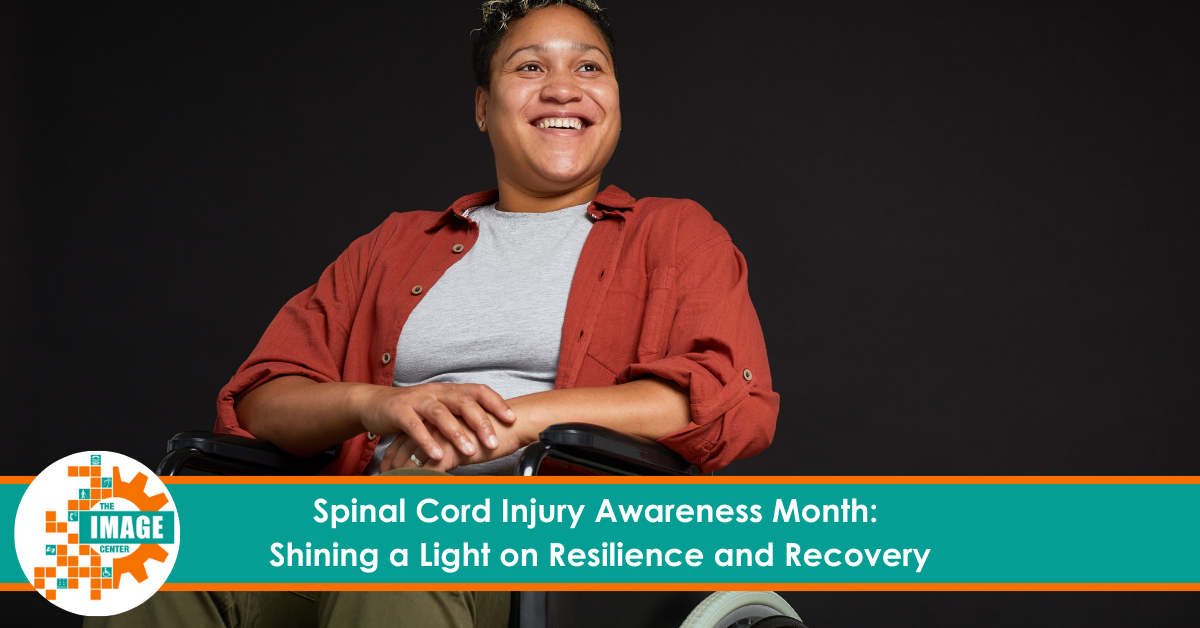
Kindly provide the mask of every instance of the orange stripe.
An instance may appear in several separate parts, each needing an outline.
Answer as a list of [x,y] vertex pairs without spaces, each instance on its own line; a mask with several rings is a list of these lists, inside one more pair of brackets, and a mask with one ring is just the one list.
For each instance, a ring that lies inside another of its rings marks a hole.
[[405,590],[438,591],[464,590],[481,591],[705,591],[732,590],[775,591],[1064,591],[1200,591],[1200,583],[644,583],[588,584],[540,583],[529,584],[481,583],[368,583],[351,584],[335,583],[266,583],[256,584],[234,583],[166,583],[160,590],[167,591],[241,590],[246,591],[401,591]]
[[[215,590],[238,591],[391,591],[410,590],[433,591],[459,590],[522,591],[706,591],[729,590],[773,591],[944,591],[1016,592],[1025,591],[1200,591],[1200,583],[664,583],[575,584],[553,583],[518,584],[474,583],[355,583],[166,583],[159,590],[168,591],[204,591]],[[0,591],[34,591],[33,586],[28,583],[0,583]]]
[[470,477],[448,476],[177,476],[160,478],[167,484],[310,484],[416,484],[445,485],[525,485],[534,484],[557,485],[561,484],[580,485],[651,485],[674,484],[685,485],[744,484],[896,484],[964,484],[969,485],[1002,484],[1034,485],[1043,484],[1200,484],[1200,476],[702,476],[698,477],[652,476],[623,477],[565,476],[527,477],[512,476]]
[[[791,484],[849,484],[918,485],[929,484],[958,485],[1014,484],[1020,485],[1055,484],[1118,484],[1122,485],[1155,484],[1187,485],[1200,483],[1200,476],[709,476],[689,477],[655,476],[622,477],[566,476],[527,477],[507,476],[191,476],[161,476],[165,484],[190,484],[207,485],[244,484],[258,485],[287,484],[321,485],[326,484],[372,484],[525,485],[534,484],[557,485],[561,484],[632,485],[692,484],[699,485],[730,484],[735,485],[758,484],[768,485]],[[0,484],[30,484],[37,476],[0,476]]]

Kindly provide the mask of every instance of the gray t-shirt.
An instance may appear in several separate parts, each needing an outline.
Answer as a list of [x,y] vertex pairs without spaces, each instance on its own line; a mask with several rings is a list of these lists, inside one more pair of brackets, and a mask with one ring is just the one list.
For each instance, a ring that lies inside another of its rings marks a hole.
[[[548,213],[515,213],[499,211],[493,203],[463,213],[479,227],[478,241],[427,292],[406,321],[397,344],[393,386],[406,386],[434,382],[487,384],[505,399],[553,389],[557,371],[563,321],[574,272],[585,241],[593,223],[584,204]],[[452,473],[459,475],[512,475],[516,459],[515,454],[490,462],[460,467]],[[364,474],[378,474],[384,452],[395,436],[382,437]]]

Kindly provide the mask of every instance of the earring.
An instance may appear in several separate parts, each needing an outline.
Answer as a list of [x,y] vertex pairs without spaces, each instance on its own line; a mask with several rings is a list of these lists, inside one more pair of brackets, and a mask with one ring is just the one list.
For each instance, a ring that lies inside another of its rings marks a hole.
[[477,126],[481,131],[482,129],[483,120],[478,120],[477,122]]

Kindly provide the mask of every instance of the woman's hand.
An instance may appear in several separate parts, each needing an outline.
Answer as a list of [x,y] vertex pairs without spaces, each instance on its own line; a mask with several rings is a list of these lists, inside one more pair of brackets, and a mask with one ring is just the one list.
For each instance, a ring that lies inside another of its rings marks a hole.
[[[400,443],[413,443],[427,453],[429,458],[441,462],[449,453],[454,460],[486,455],[485,459],[491,459],[507,438],[498,437],[496,428],[514,422],[515,414],[502,397],[485,384],[431,383],[408,387],[374,387],[363,397],[358,413],[366,430],[378,435],[398,434],[385,457],[383,470],[387,470],[388,458]],[[500,422],[493,426],[491,418],[497,418]],[[401,461],[408,459],[409,453]]]
[[[427,449],[405,434],[398,434],[396,438],[390,445],[381,463],[380,473],[399,468],[420,466],[444,472],[448,472],[458,466],[488,461],[512,454],[532,440],[516,424],[512,425],[498,423],[496,431],[499,446],[490,450],[478,448],[474,455],[465,455],[451,446],[440,430],[432,432],[433,440],[447,453],[440,459],[434,459],[427,453]],[[472,432],[467,431],[467,436],[477,442],[478,437]],[[415,455],[420,464],[415,463],[411,458]]]

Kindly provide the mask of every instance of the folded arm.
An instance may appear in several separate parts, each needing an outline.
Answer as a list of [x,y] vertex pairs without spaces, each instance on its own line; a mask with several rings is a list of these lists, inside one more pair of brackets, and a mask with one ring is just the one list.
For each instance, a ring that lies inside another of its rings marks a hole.
[[654,377],[645,378],[614,386],[557,390],[535,393],[507,400],[518,418],[510,425],[496,425],[500,446],[494,449],[478,448],[474,454],[466,455],[461,451],[445,447],[448,440],[440,431],[432,433],[432,438],[447,455],[441,457],[429,455],[428,450],[415,439],[399,437],[391,444],[381,466],[382,471],[416,464],[410,459],[414,454],[427,467],[446,472],[460,465],[481,462],[508,455],[537,440],[541,431],[554,423],[579,422],[603,426],[622,432],[655,440],[684,429],[690,422],[689,399],[687,391],[674,383]]

